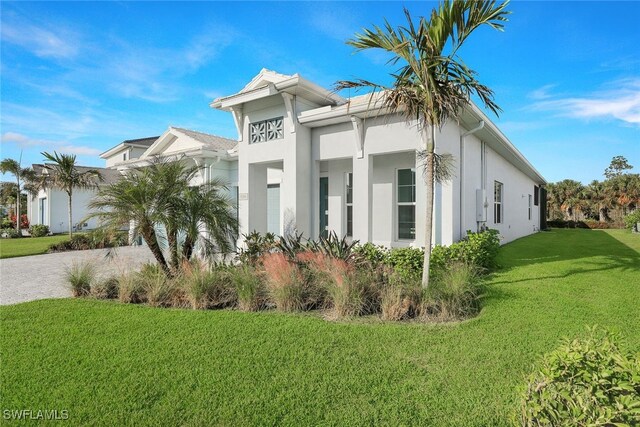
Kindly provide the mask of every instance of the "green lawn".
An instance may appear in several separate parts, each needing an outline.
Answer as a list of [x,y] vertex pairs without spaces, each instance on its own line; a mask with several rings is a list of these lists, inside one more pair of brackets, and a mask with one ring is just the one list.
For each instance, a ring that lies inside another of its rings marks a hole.
[[331,323],[312,315],[174,310],[88,300],[47,300],[0,308],[1,409],[68,409],[70,424],[123,425],[418,425],[484,426],[507,425],[517,405],[519,389],[538,356],[555,348],[562,337],[580,335],[586,325],[599,324],[624,333],[631,348],[640,349],[640,237],[621,230],[554,230],[522,239],[504,247],[499,260],[505,269],[492,276],[480,317],[454,325],[393,324],[377,322]]
[[49,245],[63,241],[68,239],[68,235],[63,234],[61,235],[39,237],[29,237],[10,239],[0,239],[0,259],[41,254],[46,253]]

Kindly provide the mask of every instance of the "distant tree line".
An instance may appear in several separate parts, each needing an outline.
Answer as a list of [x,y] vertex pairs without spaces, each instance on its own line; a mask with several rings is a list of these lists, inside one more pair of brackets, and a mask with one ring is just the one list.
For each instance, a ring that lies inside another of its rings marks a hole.
[[622,227],[624,216],[638,208],[640,203],[640,175],[626,172],[634,167],[622,156],[615,156],[604,172],[605,179],[601,181],[595,180],[587,185],[575,180],[567,179],[554,183],[547,184],[547,220],[579,221],[592,220],[601,223],[609,223],[615,227]]

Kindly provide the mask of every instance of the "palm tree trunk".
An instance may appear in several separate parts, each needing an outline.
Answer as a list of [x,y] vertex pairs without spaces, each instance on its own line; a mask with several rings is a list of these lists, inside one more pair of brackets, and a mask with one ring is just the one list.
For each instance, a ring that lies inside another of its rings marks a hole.
[[189,261],[193,252],[193,250],[194,244],[192,239],[187,235],[183,244],[182,252],[182,256],[184,260]]
[[606,208],[602,207],[600,207],[599,212],[599,222],[601,223],[605,223],[606,221]]
[[425,244],[423,265],[422,284],[423,290],[429,287],[429,282],[431,246],[433,227],[434,188],[434,172],[435,166],[434,162],[435,142],[435,126],[431,125],[431,137],[427,143],[426,152],[426,174],[425,178],[426,182],[426,205],[424,245]]
[[16,210],[16,230],[18,234],[19,237],[23,236],[22,235],[21,230],[21,226],[20,205],[20,180],[21,179],[17,178],[17,189]]
[[168,266],[161,249],[157,241],[156,234],[152,224],[145,223],[141,225],[141,234],[147,245],[151,251],[155,258],[167,277],[171,277],[171,272]]
[[71,190],[67,192],[68,194],[68,219],[69,223],[68,230],[69,238],[72,238],[72,192]]
[[170,261],[171,267],[175,273],[179,269],[178,246],[177,230],[167,230],[167,239],[169,248],[170,256]]

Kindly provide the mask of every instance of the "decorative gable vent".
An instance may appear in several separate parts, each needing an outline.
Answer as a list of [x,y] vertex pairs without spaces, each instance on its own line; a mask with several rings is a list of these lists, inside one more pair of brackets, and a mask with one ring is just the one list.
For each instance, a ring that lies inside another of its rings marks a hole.
[[283,126],[283,117],[280,117],[258,122],[250,123],[249,127],[250,139],[250,143],[256,143],[280,139],[284,137]]

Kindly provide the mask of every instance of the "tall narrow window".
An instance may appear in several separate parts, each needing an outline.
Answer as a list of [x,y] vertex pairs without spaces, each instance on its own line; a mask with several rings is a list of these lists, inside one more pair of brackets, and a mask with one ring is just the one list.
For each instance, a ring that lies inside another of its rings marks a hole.
[[532,218],[532,195],[528,195],[528,219],[531,220]]
[[353,173],[346,173],[346,195],[345,199],[346,203],[346,235],[352,238],[353,234]]
[[538,186],[534,186],[534,192],[533,196],[534,200],[534,205],[537,206],[539,205],[539,188]]
[[123,161],[126,161],[127,159],[127,153],[125,153],[127,152],[123,153]]
[[397,170],[397,207],[398,237],[399,240],[415,240],[415,202],[416,198],[415,177],[415,168],[410,169],[401,169]]
[[494,223],[499,224],[503,222],[503,184],[497,181],[494,181]]

